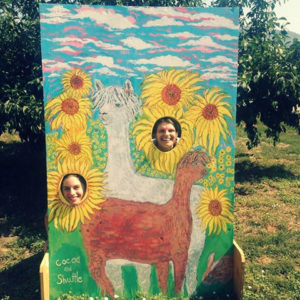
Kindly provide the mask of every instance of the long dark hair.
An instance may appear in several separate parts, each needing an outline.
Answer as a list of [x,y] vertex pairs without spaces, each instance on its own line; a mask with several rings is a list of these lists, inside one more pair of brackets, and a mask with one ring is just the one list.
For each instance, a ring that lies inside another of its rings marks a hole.
[[73,176],[77,178],[80,182],[82,185],[83,191],[85,195],[87,185],[86,182],[86,181],[82,175],[74,173],[69,173],[65,175],[62,180],[60,188],[62,193],[63,193],[63,186],[64,180],[68,178],[69,176]]

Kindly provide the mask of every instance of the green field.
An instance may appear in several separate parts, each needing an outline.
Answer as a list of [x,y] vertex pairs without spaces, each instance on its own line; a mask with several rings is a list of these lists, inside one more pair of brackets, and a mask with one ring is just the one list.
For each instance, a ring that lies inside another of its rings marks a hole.
[[[274,299],[295,300],[300,298],[300,219],[300,208],[298,204],[300,199],[300,136],[293,130],[288,128],[286,133],[281,136],[281,141],[274,147],[271,140],[262,137],[262,141],[259,147],[249,150],[246,146],[246,139],[242,128],[238,128],[238,137],[236,149],[235,232],[235,239],[244,251],[246,258],[244,290],[244,299]],[[46,207],[45,172],[44,174],[45,158],[44,151],[40,149],[33,149],[27,145],[22,144],[15,135],[3,134],[0,139],[0,165],[1,171],[0,188],[1,192],[0,207],[0,300],[35,300],[40,299],[39,277],[39,265],[43,256],[43,247],[46,237],[43,221],[43,217]]]

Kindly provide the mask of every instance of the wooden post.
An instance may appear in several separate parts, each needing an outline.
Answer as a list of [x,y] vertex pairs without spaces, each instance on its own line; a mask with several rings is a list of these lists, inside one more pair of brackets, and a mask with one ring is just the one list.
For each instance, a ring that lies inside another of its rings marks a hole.
[[236,299],[239,300],[243,298],[243,294],[244,274],[244,270],[245,258],[244,254],[242,250],[238,245],[234,239],[233,243],[234,247],[233,266],[233,270],[234,288],[235,296],[236,294]]
[[41,300],[48,300],[50,299],[49,282],[49,254],[47,251],[44,256],[42,261],[40,265],[40,280],[41,296]]

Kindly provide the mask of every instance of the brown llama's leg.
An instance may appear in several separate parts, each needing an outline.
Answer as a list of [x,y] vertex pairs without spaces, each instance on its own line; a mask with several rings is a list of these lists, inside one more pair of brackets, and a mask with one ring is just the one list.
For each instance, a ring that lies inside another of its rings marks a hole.
[[185,276],[185,271],[188,257],[187,256],[179,255],[173,260],[174,268],[175,289],[175,291],[176,295],[177,294],[181,292]]
[[168,276],[169,266],[169,262],[160,262],[156,264],[156,268],[157,272],[159,286],[161,290],[162,293],[166,293],[167,291],[167,284]]
[[114,289],[112,284],[106,274],[105,269],[106,262],[105,257],[100,255],[100,253],[96,251],[91,255],[89,257],[89,269],[92,276],[96,282],[97,284],[101,289],[101,293],[104,297],[108,293],[113,299],[114,295]]

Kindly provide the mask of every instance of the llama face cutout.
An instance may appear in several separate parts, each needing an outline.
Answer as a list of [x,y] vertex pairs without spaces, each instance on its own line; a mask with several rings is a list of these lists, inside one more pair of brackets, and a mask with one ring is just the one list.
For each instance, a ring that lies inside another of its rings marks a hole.
[[139,112],[141,105],[138,96],[134,93],[132,85],[130,81],[126,80],[123,87],[115,86],[111,86],[105,87],[100,80],[96,79],[95,82],[95,91],[92,95],[91,98],[93,102],[93,107],[94,111],[99,111],[99,116],[104,125],[112,124],[115,120],[120,119],[120,126],[123,120],[131,121],[135,115]]

